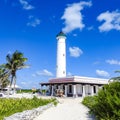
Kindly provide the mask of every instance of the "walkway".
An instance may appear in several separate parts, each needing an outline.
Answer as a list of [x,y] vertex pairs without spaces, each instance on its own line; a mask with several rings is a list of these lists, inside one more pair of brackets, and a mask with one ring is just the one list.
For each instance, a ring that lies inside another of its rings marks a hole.
[[85,106],[81,104],[81,100],[82,102],[81,98],[60,98],[58,99],[60,103],[55,107],[52,107],[43,112],[43,113],[33,120],[94,120],[88,113],[89,109],[85,107]]

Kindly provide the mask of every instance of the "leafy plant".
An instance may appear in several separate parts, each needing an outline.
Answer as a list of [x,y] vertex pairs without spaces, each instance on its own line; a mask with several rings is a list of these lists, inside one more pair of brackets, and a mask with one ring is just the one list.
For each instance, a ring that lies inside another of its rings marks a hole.
[[11,76],[10,86],[11,88],[11,86],[14,82],[14,92],[15,90],[16,78],[16,74],[17,70],[19,70],[26,67],[27,65],[25,63],[27,60],[28,59],[24,57],[23,53],[19,52],[20,51],[16,51],[12,54],[7,54],[6,58],[7,62],[5,65],[5,67],[9,72]]
[[85,97],[83,101],[81,102],[89,108],[92,109],[92,108],[96,101],[95,100],[96,96],[89,96]]
[[120,82],[116,81],[114,82],[112,82],[107,85],[104,86],[103,89],[101,89],[98,93],[98,95],[91,97],[85,97],[83,101],[83,105],[84,104],[90,108],[90,112],[94,114],[98,120],[120,120]]
[[52,102],[54,103],[56,100],[57,99],[41,99],[40,97],[40,99],[36,97],[31,98],[33,99],[22,98],[20,99],[16,98],[18,99],[10,98],[11,99],[1,98],[0,101],[0,120],[3,120],[3,118],[11,115],[15,113],[24,111],[25,110],[29,110],[33,108],[37,108],[37,107],[45,105]]
[[18,90],[17,93],[32,93],[32,89],[20,89],[22,90]]
[[9,73],[5,68],[3,64],[1,65],[0,66],[0,86],[1,90],[7,86],[7,84],[8,86],[10,82],[9,79]]

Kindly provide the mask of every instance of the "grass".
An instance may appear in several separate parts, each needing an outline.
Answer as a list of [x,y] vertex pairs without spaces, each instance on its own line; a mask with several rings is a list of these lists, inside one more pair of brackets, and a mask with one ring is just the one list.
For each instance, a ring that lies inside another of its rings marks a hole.
[[36,97],[35,97],[31,99],[23,98],[20,99],[16,98],[18,99],[14,98],[8,98],[10,99],[5,98],[1,98],[0,101],[0,120],[3,120],[3,118],[11,115],[15,113],[25,111],[23,110],[28,110],[39,107],[40,106],[42,106],[52,102],[55,104],[56,104],[56,99],[41,99],[40,97],[40,99]]

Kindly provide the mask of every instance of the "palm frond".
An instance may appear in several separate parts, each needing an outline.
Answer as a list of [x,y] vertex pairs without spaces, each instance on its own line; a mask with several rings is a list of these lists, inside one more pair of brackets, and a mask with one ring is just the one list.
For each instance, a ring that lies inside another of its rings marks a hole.
[[24,66],[19,66],[17,69],[19,70],[25,68],[30,68],[30,66],[28,65],[22,65]]
[[5,65],[6,69],[8,70],[11,75],[11,80],[10,85],[11,87],[12,83],[17,83],[15,82],[16,80],[16,71],[24,68],[26,68],[30,67],[23,62],[26,62],[28,59],[24,57],[23,53],[22,53],[17,50],[12,54],[8,54],[6,57],[7,63]]
[[120,81],[120,76],[116,77],[112,77],[111,80],[110,78],[108,82],[115,81]]
[[116,70],[115,73],[120,73],[120,70]]
[[6,59],[8,63],[11,63],[11,55],[9,54],[7,54]]

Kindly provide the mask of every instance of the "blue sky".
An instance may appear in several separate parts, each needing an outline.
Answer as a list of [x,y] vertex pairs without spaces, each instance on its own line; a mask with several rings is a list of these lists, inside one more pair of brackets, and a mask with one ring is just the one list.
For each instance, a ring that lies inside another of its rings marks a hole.
[[24,56],[28,58],[27,64],[29,64],[30,68],[18,71],[17,74],[17,84],[23,88],[39,88],[39,83],[48,81],[50,78],[55,77],[56,71],[56,35],[62,30],[66,33],[67,37],[66,43],[67,61],[67,75],[76,75],[92,77],[110,78],[119,74],[114,73],[115,70],[120,70],[120,0],[103,0],[105,1],[97,0],[87,0],[83,1],[79,0],[66,0],[62,1],[46,0],[42,1],[38,0],[0,0],[0,64],[7,62],[5,57],[8,53],[12,53],[16,50],[24,53]]

